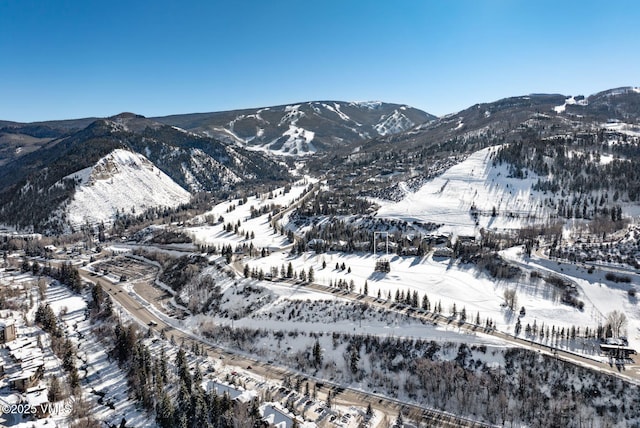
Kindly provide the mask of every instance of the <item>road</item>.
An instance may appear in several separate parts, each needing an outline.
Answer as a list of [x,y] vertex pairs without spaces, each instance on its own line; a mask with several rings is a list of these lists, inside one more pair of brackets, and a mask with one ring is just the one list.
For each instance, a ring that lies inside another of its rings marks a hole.
[[622,369],[600,362],[588,357],[540,344],[493,329],[489,329],[472,323],[462,323],[458,321],[454,321],[443,315],[432,312],[427,312],[381,299],[362,295],[318,284],[308,284],[303,286],[320,292],[329,293],[357,302],[365,303],[372,306],[408,315],[412,317],[445,326],[453,324],[461,330],[471,333],[483,333],[500,339],[509,344],[538,351],[547,355],[575,364],[592,369],[599,370],[635,383],[640,384],[640,365],[636,363],[627,365]]
[[[479,332],[496,337],[511,345],[536,350],[541,353],[575,364],[604,372],[640,384],[640,367],[636,364],[630,365],[623,371],[607,364],[583,356],[537,344],[505,333],[468,323],[461,323],[431,312],[416,311],[403,305],[396,305],[391,302],[350,292],[346,292],[318,284],[305,284],[303,287],[331,295],[339,294],[343,298],[411,316],[415,318],[442,325],[454,324],[462,330],[472,333]],[[313,381],[309,376],[259,361],[230,351],[212,347],[200,338],[175,328],[156,315],[143,303],[135,297],[110,284],[102,286],[122,307],[142,324],[147,325],[152,321],[157,325],[152,328],[157,331],[163,331],[167,337],[172,336],[177,340],[184,340],[188,345],[195,341],[204,345],[208,355],[215,358],[223,357],[228,364],[238,368],[251,367],[251,372],[257,376],[282,381],[285,377],[302,376]],[[424,413],[424,418],[428,418],[435,426],[484,426],[481,424],[438,411],[405,404],[386,397],[346,388],[341,388],[337,385],[331,385],[333,391],[342,391],[333,399],[337,405],[364,407],[370,402],[373,408],[387,415],[390,420],[394,420],[400,408],[419,414]],[[159,302],[164,298],[149,284],[143,284],[142,290],[136,289],[158,309],[163,310]],[[299,200],[273,217],[272,221],[276,222],[285,214],[298,206],[312,194],[320,189],[317,182],[310,191],[305,193]],[[241,264],[236,262],[230,267],[241,275]],[[327,389],[319,391],[319,397],[326,399]],[[316,379],[326,385],[330,385],[327,381]],[[94,277],[88,280],[102,282]],[[188,252],[182,247],[175,250]]]
[[[270,364],[227,350],[212,346],[200,337],[176,328],[165,321],[163,317],[158,317],[146,302],[141,302],[136,296],[122,290],[120,286],[81,270],[81,275],[84,280],[98,284],[119,304],[121,308],[141,324],[147,326],[158,333],[163,332],[166,337],[172,337],[179,343],[183,341],[188,349],[195,343],[203,345],[206,352],[209,357],[224,361],[225,365],[234,367],[234,371],[246,371],[256,376],[281,382],[286,378],[303,377],[311,381],[319,382],[326,385],[318,390],[318,398],[326,400],[328,391],[331,391],[333,403],[338,406],[365,408],[370,403],[373,409],[387,416],[390,421],[394,421],[400,410],[407,414],[419,415],[424,422],[429,422],[432,427],[485,427],[490,425],[468,419],[437,410],[409,404],[386,397],[349,388],[342,387],[322,379],[314,379],[308,375]],[[154,304],[154,309],[162,311],[161,307]]]
[[[481,332],[498,338],[514,346],[528,348],[565,361],[585,367],[601,371],[640,385],[640,364],[636,361],[623,367],[619,367],[598,361],[588,357],[540,344],[502,332],[492,329],[488,329],[469,323],[460,323],[455,321],[456,326],[465,331],[472,333]],[[403,305],[395,305],[389,301],[342,290],[315,283],[306,283],[304,287],[333,296],[338,294],[343,298],[392,311],[409,315],[413,317],[442,325],[451,325],[453,321],[447,317],[431,312],[424,313],[420,311],[413,310]],[[235,271],[237,275],[242,276],[242,263],[234,261],[229,267]],[[282,281],[294,286],[302,286],[291,281]],[[140,290],[146,294],[152,290]],[[189,250],[181,249],[186,252]]]
[[[374,307],[383,308],[384,310],[397,312],[444,326],[449,326],[453,323],[462,330],[471,333],[482,333],[496,337],[512,345],[529,349],[578,365],[610,374],[640,385],[640,364],[636,361],[623,367],[597,361],[595,359],[537,343],[499,331],[482,327],[471,323],[460,323],[440,314],[412,309],[407,306],[394,304],[393,302],[342,290],[315,283],[296,284],[292,279],[283,281],[292,286],[300,286],[333,296],[337,294],[341,297],[356,302],[365,303]],[[235,271],[237,275],[242,276],[242,263],[234,261],[229,267]],[[142,292],[147,294],[151,290]]]

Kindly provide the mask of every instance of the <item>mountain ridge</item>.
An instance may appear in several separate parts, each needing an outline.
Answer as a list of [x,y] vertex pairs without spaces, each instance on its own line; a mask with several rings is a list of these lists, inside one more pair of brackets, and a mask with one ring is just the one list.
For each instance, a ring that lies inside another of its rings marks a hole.
[[37,149],[17,158],[6,159],[0,171],[0,221],[19,228],[30,227],[40,230],[53,232],[65,230],[67,220],[63,217],[52,217],[51,213],[56,211],[74,195],[77,184],[75,180],[66,178],[83,169],[94,166],[102,158],[117,149],[126,149],[144,156],[182,188],[192,193],[204,191],[223,197],[240,183],[253,183],[257,186],[272,182],[282,182],[288,180],[289,174],[284,166],[268,158],[262,153],[248,151],[240,147],[234,147],[209,137],[200,136],[133,114],[124,114],[94,121],[84,129],[49,140]]
[[[303,172],[326,177],[333,189],[382,198],[397,192],[397,186],[410,191],[477,150],[493,145],[521,142],[540,145],[547,141],[572,145],[587,138],[591,141],[624,141],[624,136],[640,136],[640,88],[623,86],[585,97],[556,94],[534,94],[505,98],[493,102],[476,104],[458,112],[437,118],[405,105],[379,102],[352,102],[324,101],[213,113],[199,113],[152,118],[126,112],[108,118],[16,124],[0,128],[0,222],[18,227],[35,227],[41,230],[59,230],[61,225],[49,225],[50,215],[74,194],[76,183],[63,178],[92,165],[114,150],[126,149],[144,156],[182,188],[193,194],[205,192],[225,198],[239,186],[249,189],[288,181],[297,156],[304,155]],[[418,117],[428,119],[417,125]],[[74,128],[88,123],[83,129]]]
[[200,134],[212,136],[225,141],[284,155],[302,155],[331,150],[355,141],[364,141],[377,135],[386,135],[406,130],[418,124],[435,119],[433,115],[406,105],[380,102],[349,102],[329,100],[325,101],[309,101],[283,105],[217,112],[163,116],[154,118],[154,120]]

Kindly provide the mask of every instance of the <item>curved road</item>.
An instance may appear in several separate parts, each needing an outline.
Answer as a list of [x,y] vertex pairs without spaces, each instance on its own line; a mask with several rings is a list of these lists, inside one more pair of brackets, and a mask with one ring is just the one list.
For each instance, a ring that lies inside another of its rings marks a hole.
[[[237,353],[212,346],[203,339],[197,336],[176,328],[154,313],[149,307],[149,303],[143,302],[114,284],[80,270],[81,275],[84,280],[102,285],[103,289],[128,313],[141,324],[149,326],[154,323],[150,328],[159,333],[163,332],[168,337],[172,336],[177,341],[184,341],[187,348],[194,343],[205,346],[205,351],[209,357],[220,359],[241,372],[245,370],[267,379],[273,379],[281,382],[285,377],[303,377],[310,380],[315,380],[331,387],[323,387],[318,390],[318,397],[326,399],[327,392],[332,391],[332,400],[334,404],[348,407],[353,406],[364,408],[370,403],[373,409],[386,415],[390,421],[394,421],[400,410],[421,416],[422,420],[434,427],[492,427],[490,425],[437,410],[404,403],[390,398],[353,389],[342,387],[322,379],[314,379],[310,376],[270,364],[259,361]],[[243,368],[251,366],[251,370]]]

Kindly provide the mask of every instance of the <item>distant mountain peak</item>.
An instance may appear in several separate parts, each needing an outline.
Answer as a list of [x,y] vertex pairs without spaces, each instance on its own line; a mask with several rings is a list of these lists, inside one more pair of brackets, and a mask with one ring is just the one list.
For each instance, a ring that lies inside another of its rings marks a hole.
[[123,119],[132,119],[136,118],[141,119],[145,119],[145,116],[137,114],[130,112],[123,112],[116,115],[109,117],[108,119],[112,120]]
[[349,104],[353,105],[370,109],[376,109],[382,106],[382,101],[354,101],[349,103]]
[[360,143],[375,137],[390,135],[407,130],[419,124],[433,120],[435,116],[409,106],[378,101],[349,102],[333,100],[294,103],[286,105],[223,112],[159,117],[154,120],[202,135],[207,135],[230,143],[242,145],[250,149],[267,151],[279,155],[298,156],[329,151],[355,143]]

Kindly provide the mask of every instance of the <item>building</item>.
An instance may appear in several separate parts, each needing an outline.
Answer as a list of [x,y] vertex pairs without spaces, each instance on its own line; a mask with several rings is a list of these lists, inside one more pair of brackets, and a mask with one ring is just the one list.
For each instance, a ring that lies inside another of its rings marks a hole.
[[9,379],[9,385],[13,388],[21,392],[25,392],[29,389],[37,385],[42,376],[44,372],[44,363],[40,363],[36,365],[33,365],[27,369],[24,369],[16,374],[13,378]]
[[15,321],[12,319],[0,319],[0,344],[4,344],[8,342],[12,341],[16,338],[16,334]]
[[48,395],[48,390],[45,388],[32,388],[26,391],[24,395],[23,401],[30,406],[30,409],[35,409],[35,417],[39,419],[48,417],[50,413],[51,406],[49,406]]
[[600,346],[601,352],[610,357],[618,359],[629,359],[633,355],[637,354],[636,350],[630,347],[621,341],[612,340],[610,339],[605,343],[601,343]]
[[277,428],[291,428],[295,426],[300,423],[288,412],[277,408],[274,405],[269,404],[264,406],[263,413],[263,421],[267,422],[269,426],[273,426]]

